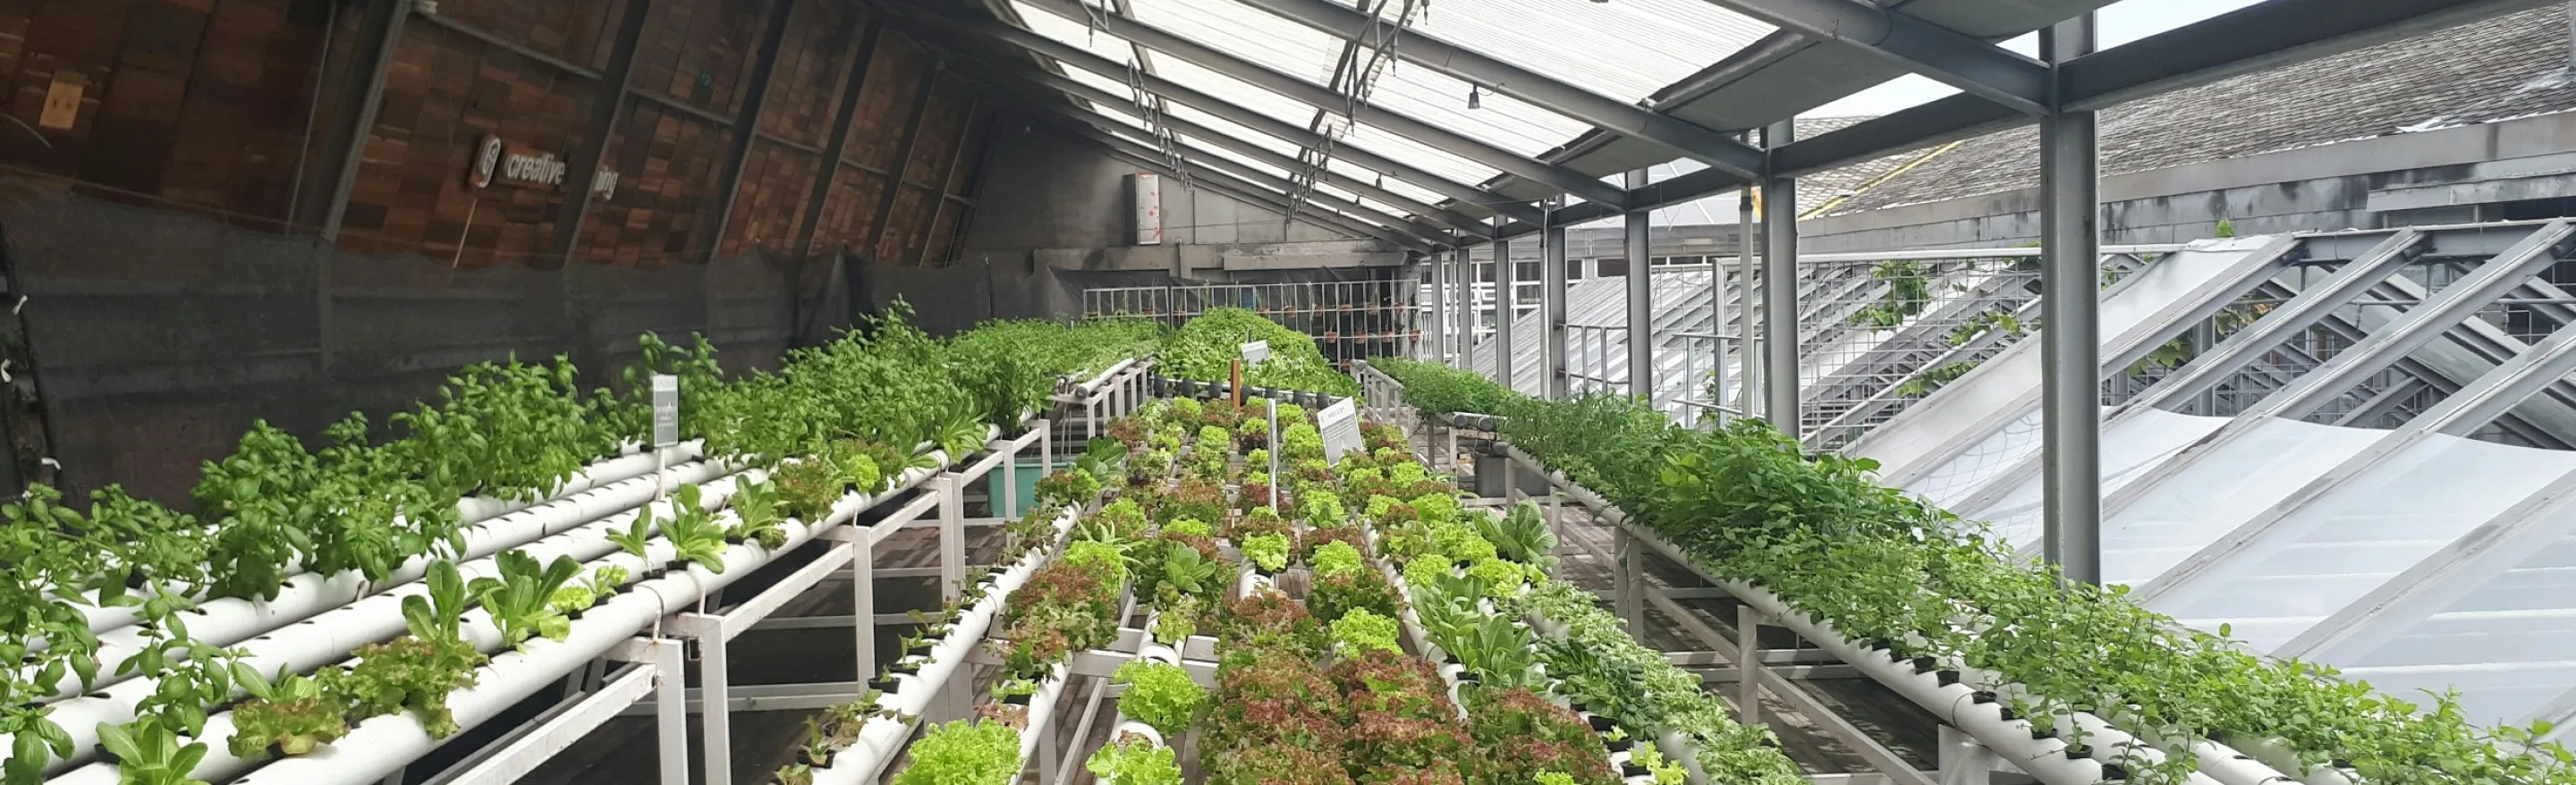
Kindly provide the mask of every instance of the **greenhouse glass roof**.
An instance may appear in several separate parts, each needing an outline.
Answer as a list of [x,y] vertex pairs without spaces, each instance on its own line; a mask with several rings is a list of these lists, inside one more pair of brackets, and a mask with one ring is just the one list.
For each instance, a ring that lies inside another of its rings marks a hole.
[[[1054,124],[1132,160],[1319,222],[1421,251],[1464,247],[1637,211],[1681,206],[1765,175],[1805,176],[2032,122],[2053,110],[2087,110],[2547,4],[2546,0],[2377,0],[2358,6],[2338,0],[2272,0],[2052,67],[1995,44],[2108,6],[2113,0],[1628,0],[1538,3],[1483,0],[985,0],[970,4],[890,8],[929,43],[971,55],[957,60],[968,77],[1036,98]],[[1960,88],[1959,94],[1766,149],[1752,145],[1753,132],[1911,72]],[[1622,176],[1647,168],[1662,176],[1631,190]]]

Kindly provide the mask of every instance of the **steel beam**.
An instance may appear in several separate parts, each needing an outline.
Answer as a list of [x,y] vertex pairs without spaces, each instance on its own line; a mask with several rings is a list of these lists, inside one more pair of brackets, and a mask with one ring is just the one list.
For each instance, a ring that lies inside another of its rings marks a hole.
[[[1401,244],[1428,248],[1425,243],[1454,242],[1450,236],[1434,227],[1388,215],[1336,196],[1319,192],[1311,194],[1308,199],[1318,205],[1345,213],[1336,217],[1377,224],[1369,234]],[[1160,150],[1148,143],[1128,138],[1122,134],[1137,132],[1133,128],[1120,126],[1103,118],[1096,122],[1057,111],[1040,116],[1042,120],[1135,155],[1160,155]],[[1183,141],[1176,146],[1186,158],[1206,168],[1232,175],[1245,182],[1285,194],[1295,189],[1289,181],[1207,151]]]
[[1568,373],[1568,324],[1569,264],[1566,252],[1566,226],[1552,223],[1543,234],[1541,259],[1543,331],[1540,355],[1543,369],[1542,394],[1551,399],[1563,400],[1569,397],[1572,385]]
[[2035,60],[1898,10],[1859,0],[1707,0],[1711,3],[1817,40],[1835,42],[1869,54],[1993,102],[2033,116],[2049,113],[2048,68]]
[[945,71],[945,63],[943,59],[933,67],[925,70],[918,83],[914,101],[909,111],[903,134],[896,146],[897,156],[888,167],[885,186],[880,194],[879,209],[865,246],[858,256],[861,264],[873,264],[884,260],[880,258],[881,245],[894,212],[924,119],[939,77]]
[[[1352,119],[1493,168],[1549,186],[1567,194],[1614,207],[1625,207],[1626,192],[1578,171],[1524,156],[1413,117],[1360,102]],[[1338,111],[1352,103],[1332,88],[1276,71],[1266,66],[1145,23],[1129,21],[1107,32],[1123,39],[1319,109]],[[1089,19],[1079,0],[1027,0],[1025,4],[1079,23]],[[1041,35],[1019,30],[1016,37]]]
[[1426,356],[1416,357],[1424,362],[1446,363],[1451,354],[1451,344],[1448,328],[1448,298],[1451,290],[1447,283],[1451,268],[1462,251],[1452,247],[1433,254],[1429,267],[1429,287],[1430,291],[1429,316],[1431,341],[1422,345],[1427,348]]
[[[2270,0],[2256,5],[2076,59],[2065,65],[2060,101],[2071,109],[2091,109],[2172,91],[2226,76],[2325,57],[2388,41],[2551,4],[2553,0]],[[1773,155],[1774,172],[1811,173],[2036,122],[2037,117],[2003,107],[1984,96],[1956,94],[1793,144]],[[1662,184],[1648,203],[1666,206],[1737,188],[1732,176],[1709,170]]]
[[[1192,107],[1256,132],[1304,147],[1321,146],[1322,135],[1153,74],[1140,71],[1085,50],[1019,28],[987,22],[978,24],[937,16],[919,17],[941,29],[923,33],[951,49],[964,49],[966,39],[1001,41],[1063,64],[1122,82],[1135,81],[1156,97]],[[1449,179],[1391,157],[1379,154],[1344,140],[1333,145],[1338,158],[1457,199],[1460,206],[1494,211],[1521,220],[1540,220],[1537,209],[1489,190]],[[1132,105],[1132,99],[1119,99],[1118,105]]]
[[[1623,240],[1627,270],[1626,290],[1627,300],[1629,391],[1631,396],[1643,396],[1651,407],[1656,390],[1656,342],[1653,332],[1653,289],[1651,277],[1651,210],[1633,210],[1627,214]],[[1650,176],[1646,169],[1627,172],[1625,183],[1631,190],[1644,185]],[[1712,267],[1712,289],[1720,278]],[[1714,318],[1714,323],[1723,323],[1721,309]],[[1685,387],[1694,380],[1685,380]]]
[[748,90],[732,127],[734,132],[725,158],[720,161],[716,207],[708,226],[707,259],[711,261],[720,251],[729,226],[750,155],[758,136],[756,130],[767,100],[783,41],[793,16],[794,0],[771,0],[770,18],[761,43],[755,51]]
[[[1463,233],[1480,234],[1488,228],[1475,218],[1449,209],[1423,203],[1365,181],[1326,169],[1323,174],[1324,181],[1379,201],[1411,211],[1422,218]],[[1175,133],[1227,149],[1254,160],[1287,171],[1295,171],[1304,166],[1299,160],[1254,143],[1184,120],[1165,115],[1157,120],[1157,124]],[[1068,96],[1108,106],[1127,106],[1124,99],[1065,77],[1039,71],[1024,71],[1006,75],[1029,86],[1063,93]]]
[[[2450,284],[2326,362],[2266,396],[2207,437],[2193,443],[2109,496],[2103,506],[2104,516],[2115,515],[2168,482],[2197,459],[2235,443],[2261,423],[2273,419],[2301,419],[2321,405],[2332,400],[2363,377],[2389,367],[2449,331],[2500,294],[2517,286],[2556,260],[2576,226],[2563,218],[2538,229],[2516,247]],[[2162,576],[2150,586],[2166,583]]]
[[336,121],[325,138],[321,159],[330,167],[320,181],[330,183],[330,189],[323,198],[320,236],[327,242],[337,243],[346,215],[348,203],[361,168],[366,147],[380,109],[384,85],[413,6],[413,0],[390,0],[368,4],[357,24],[360,35],[350,50],[357,53]]
[[873,11],[864,33],[845,70],[847,75],[834,115],[832,135],[823,151],[817,177],[807,192],[805,207],[794,248],[795,258],[802,260],[810,256],[822,216],[831,194],[831,187],[846,156],[846,144],[876,51],[884,32],[881,19]]
[[[932,218],[923,237],[922,247],[914,262],[918,266],[929,266],[929,252],[937,240],[927,232],[936,231],[942,217],[951,209],[967,209],[964,205],[952,207],[946,197],[948,186],[971,146],[967,135],[976,114],[983,109],[981,98],[970,101],[957,130],[957,136],[947,165],[940,170],[930,190],[936,198],[932,209]],[[1006,473],[1013,470],[1012,464],[1004,466]],[[956,225],[952,225],[952,232],[956,231]],[[1018,517],[1015,512],[1009,517]]]
[[1322,0],[1242,0],[1247,4],[1332,35],[1350,37],[1357,45],[1385,51],[1397,57],[1587,123],[1604,130],[1643,141],[1743,178],[1757,176],[1763,161],[1762,152],[1723,133],[1592,92],[1467,48],[1412,30],[1392,34],[1355,9]]
[[[1764,266],[1761,357],[1764,368],[1765,417],[1777,430],[1795,440],[1801,435],[1800,355],[1799,346],[1797,243],[1797,188],[1795,175],[1772,174],[1762,185],[1762,224],[1766,239]],[[1795,141],[1795,117],[1771,125],[1764,133],[1765,147],[1776,152]]]
[[608,146],[616,127],[628,114],[631,76],[636,53],[645,24],[654,6],[654,0],[631,0],[614,41],[608,65],[594,91],[592,105],[583,136],[564,175],[564,205],[551,240],[547,262],[567,265],[579,246],[598,173],[607,160]]
[[[2042,330],[2043,491],[2044,559],[2061,568],[2061,577],[2070,583],[2099,584],[2101,504],[2100,445],[2100,275],[2098,126],[2093,112],[2064,110],[2043,118],[2041,164],[2043,217]],[[2056,68],[2093,51],[2096,45],[2095,16],[2090,11],[2041,32],[2041,49]]]
[[[2566,326],[2402,426],[2392,430],[2277,503],[2137,589],[2140,602],[2187,587],[2191,579],[2232,558],[2322,498],[2391,463],[2398,456],[2438,435],[2464,438],[2571,372],[2576,372],[2576,326]],[[2276,655],[2312,659],[2329,650],[2347,660],[2377,646],[2385,637],[2361,641],[2373,621],[2406,607],[2427,615],[2450,599],[2431,596],[2454,581],[2442,579],[2453,574],[2495,575],[2560,536],[2555,528],[2539,541],[2495,551],[2490,548],[2512,541],[2512,533],[2561,519],[2557,510],[2569,502],[2562,487],[2559,493],[2539,493],[2489,522],[2489,536],[2464,537],[2289,641]],[[2479,554],[2490,556],[2474,574],[2458,569]]]
[[2421,253],[2425,234],[2413,229],[2401,229],[2358,258],[2340,267],[2333,275],[2224,339],[2216,351],[2204,354],[2123,405],[2114,419],[2115,424],[2134,410],[2165,407],[2192,399],[2205,389],[2214,387],[2251,360],[2314,325],[2318,320],[2377,285]]

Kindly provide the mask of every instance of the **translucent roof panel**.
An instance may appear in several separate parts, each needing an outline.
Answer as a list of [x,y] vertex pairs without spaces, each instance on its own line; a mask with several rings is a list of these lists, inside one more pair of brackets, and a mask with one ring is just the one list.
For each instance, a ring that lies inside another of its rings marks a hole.
[[[1771,32],[1772,28],[1703,0],[1617,0],[1613,2],[1528,2],[1524,0],[1439,0],[1418,13],[1412,29],[1624,102],[1640,100],[1731,55]],[[1391,18],[1402,11],[1402,0],[1382,5],[1380,15]]]
[[[2227,418],[2194,416],[2156,410],[2143,410],[2103,433],[2100,450],[2106,495],[2155,467],[2183,447],[2228,423]],[[1961,511],[1971,518],[1988,520],[2007,541],[2026,551],[2034,550],[2042,536],[2042,502],[2045,478],[2033,475],[1987,510]],[[2113,553],[2126,550],[2129,531],[2117,527],[2116,522],[2107,522],[2103,529],[2105,576],[2120,572],[2109,565],[2119,559]],[[2150,537],[2143,547],[2174,547],[2177,543]]]
[[1294,157],[1299,154],[1299,146],[1286,140],[1254,131],[1249,128],[1184,104],[1165,101],[1165,112],[1174,119],[1194,124],[1277,153]]
[[2576,509],[2556,504],[2524,520],[2511,521],[2500,541],[2434,579],[2438,584],[2417,590],[2434,598],[2430,604],[2412,607],[2402,601],[2395,607],[2414,611],[2366,621],[2349,644],[2323,653],[2389,690],[2439,689],[2466,681],[2484,681],[2472,674],[2509,664],[2518,677],[2502,689],[2472,688],[2463,693],[2464,708],[2480,723],[2522,723],[2546,718],[2548,701],[2576,685],[2576,611]]
[[1467,82],[1412,63],[1389,62],[1381,72],[1370,97],[1374,106],[1449,130],[1523,156],[1534,157],[1591,128],[1588,124],[1489,90],[1480,91],[1477,109],[1467,106],[1471,87]]
[[[2576,453],[2526,448],[2437,435],[2347,482],[2253,537],[2233,554],[2151,601],[2150,607],[2205,630],[2232,622],[2235,634],[2260,651],[2270,651],[2576,467]],[[2224,460],[2233,451],[2220,451],[2201,463],[2295,489],[2306,481],[2267,472],[2260,465]]]
[[2385,432],[2282,420],[2240,423],[2249,432],[2221,448],[2191,459],[2191,463],[2103,524],[2103,582],[2142,586],[2369,445]]
[[1059,42],[1079,47],[1089,52],[1119,63],[1132,65],[1135,59],[1133,49],[1126,40],[1099,31],[1085,21],[1064,18],[1034,6],[1013,0],[1013,9],[1030,30]]
[[1333,171],[1380,186],[1391,192],[1428,204],[1438,204],[1443,198],[1438,193],[1406,181],[1391,177],[1381,178],[1380,173],[1336,156],[1328,164]]
[[[1318,85],[1329,84],[1344,44],[1341,38],[1229,0],[1129,0],[1137,20],[1198,43]],[[1170,57],[1156,57],[1156,65]]]
[[1204,139],[1185,135],[1178,135],[1179,139],[1186,144],[1197,149],[1199,153],[1215,156],[1274,177],[1285,179],[1291,176],[1289,172],[1259,161],[1254,160],[1248,156],[1223,148]]

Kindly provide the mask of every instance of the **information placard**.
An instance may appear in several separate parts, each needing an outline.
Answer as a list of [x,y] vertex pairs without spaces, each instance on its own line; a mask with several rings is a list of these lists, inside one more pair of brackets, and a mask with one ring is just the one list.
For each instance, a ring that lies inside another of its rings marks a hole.
[[1350,399],[1345,398],[1321,410],[1317,415],[1317,421],[1329,462],[1336,465],[1344,454],[1363,450],[1357,411]]
[[679,391],[678,380],[675,375],[657,374],[652,377],[651,382],[653,421],[653,442],[655,447],[670,447],[678,442]]
[[1270,356],[1270,348],[1266,339],[1240,344],[1241,354],[1243,359],[1247,365],[1254,365],[1264,361]]

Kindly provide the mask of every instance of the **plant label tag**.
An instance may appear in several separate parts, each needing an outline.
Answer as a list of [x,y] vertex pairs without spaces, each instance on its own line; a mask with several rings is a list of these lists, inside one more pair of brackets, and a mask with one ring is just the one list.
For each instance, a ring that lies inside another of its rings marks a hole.
[[1247,365],[1259,364],[1270,357],[1270,347],[1265,339],[1241,344],[1240,348],[1242,356]]
[[675,375],[655,374],[651,381],[653,421],[653,441],[655,447],[670,447],[678,442],[679,391],[678,380]]
[[1359,451],[1363,448],[1356,409],[1349,398],[1345,398],[1320,411],[1317,415],[1317,421],[1329,462],[1337,465],[1344,454]]
[[50,84],[39,115],[38,125],[46,129],[67,130],[75,128],[83,94],[88,82],[85,74],[69,71],[57,71]]

